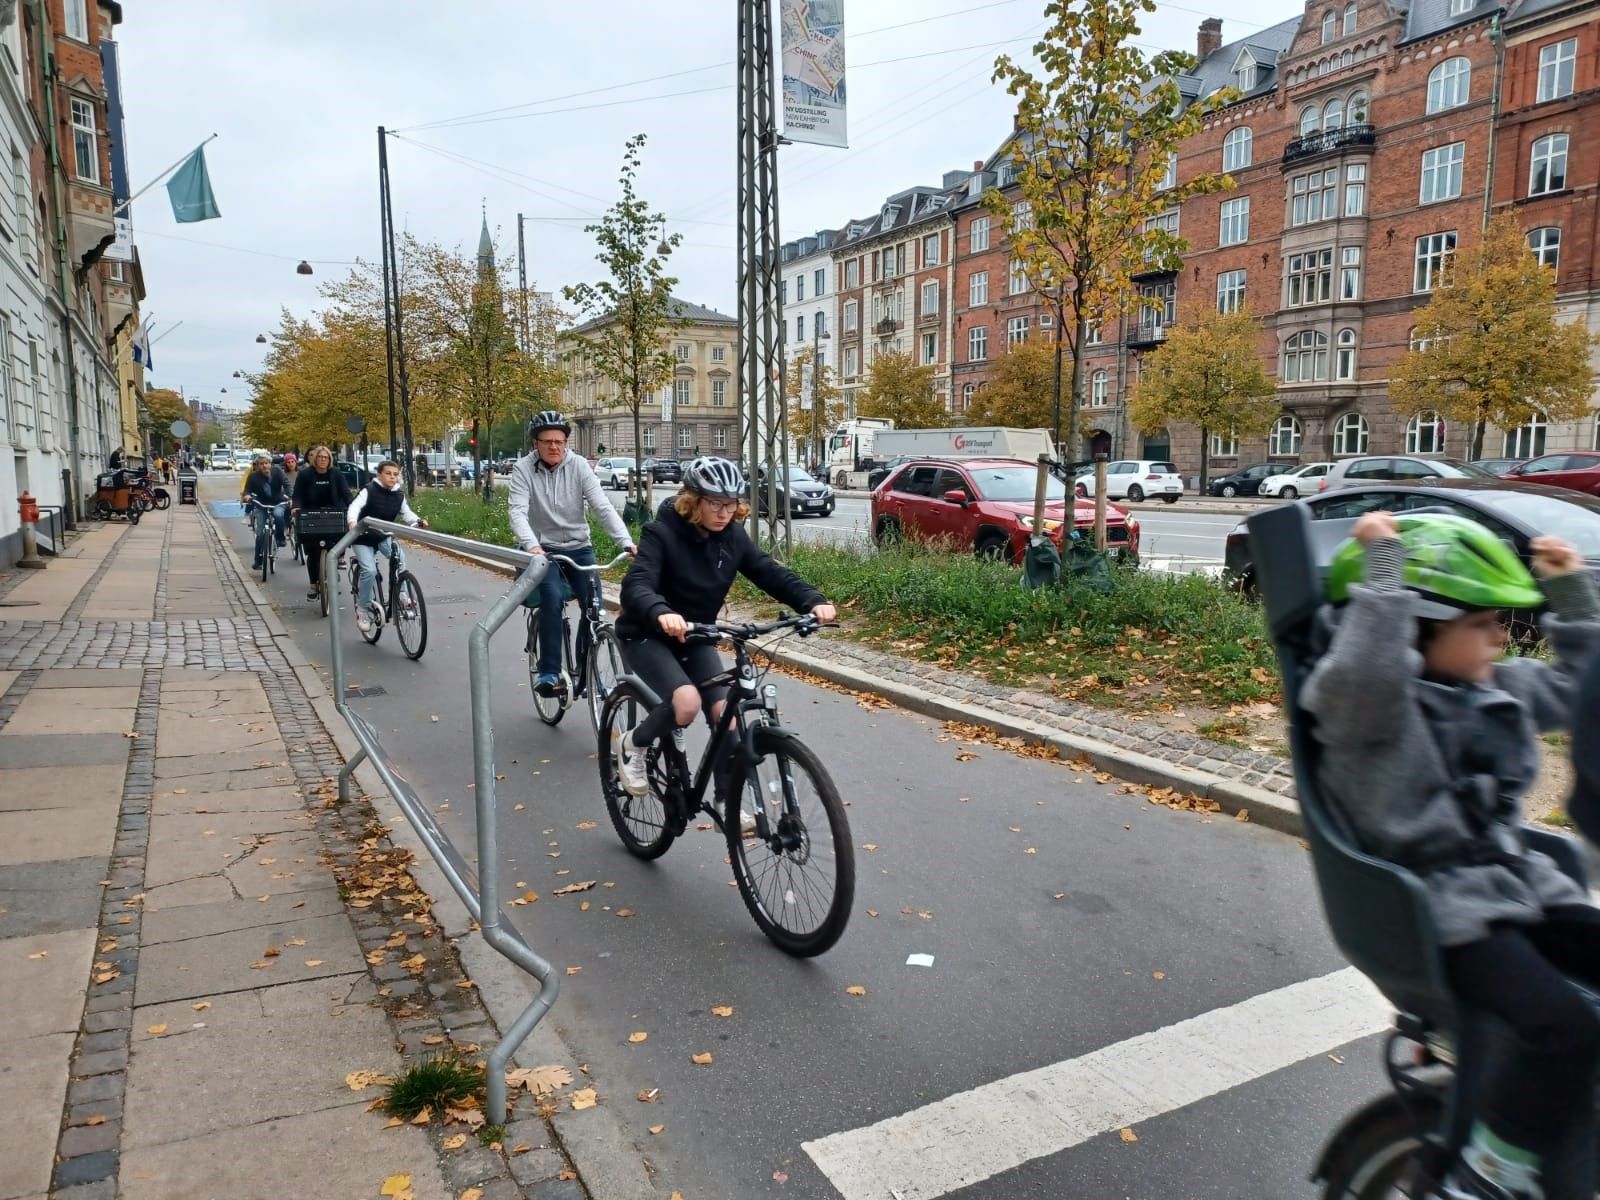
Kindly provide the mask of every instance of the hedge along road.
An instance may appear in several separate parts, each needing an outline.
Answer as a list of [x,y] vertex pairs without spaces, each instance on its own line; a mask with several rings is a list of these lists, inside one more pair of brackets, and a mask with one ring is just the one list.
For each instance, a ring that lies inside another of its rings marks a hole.
[[[939,725],[787,678],[779,681],[786,720],[824,755],[850,805],[859,874],[856,910],[841,944],[822,959],[797,963],[769,946],[742,908],[717,834],[693,830],[655,865],[628,858],[610,829],[597,789],[592,732],[581,708],[553,731],[534,720],[519,629],[505,629],[493,657],[506,881],[540,898],[509,910],[535,947],[570,974],[550,1019],[658,1170],[663,1193],[705,1196],[904,1197],[1294,1197],[1314,1194],[1305,1179],[1322,1139],[1352,1107],[1381,1090],[1375,1038],[1387,1011],[1352,986],[1324,932],[1305,853],[1295,840],[1243,823],[1170,811],[1063,766],[945,740]],[[458,845],[473,846],[465,659],[467,632],[504,580],[416,546],[409,555],[429,597],[430,646],[418,665],[403,659],[390,631],[368,648],[347,623],[349,679],[366,693],[358,700]],[[304,576],[283,562],[268,587],[301,651],[325,669],[328,627],[304,599]],[[862,1175],[901,1136],[934,1140],[913,1187],[895,1175]],[[250,553],[243,524],[220,522],[237,553]],[[591,879],[592,890],[557,898],[556,888]],[[657,1104],[634,1098],[659,1087]]]

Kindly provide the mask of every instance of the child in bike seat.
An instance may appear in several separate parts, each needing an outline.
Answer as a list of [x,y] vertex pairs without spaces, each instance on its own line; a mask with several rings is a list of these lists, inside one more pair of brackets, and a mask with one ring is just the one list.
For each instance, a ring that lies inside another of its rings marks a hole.
[[[1594,1164],[1587,1153],[1570,1151],[1580,1121],[1592,1145],[1596,1066],[1600,1063],[1600,1018],[1571,979],[1600,988],[1600,911],[1552,859],[1521,844],[1521,798],[1540,771],[1539,733],[1570,727],[1578,681],[1600,644],[1600,596],[1579,552],[1557,537],[1538,537],[1531,543],[1533,576],[1509,547],[1485,527],[1457,515],[1373,513],[1363,515],[1334,557],[1328,581],[1333,629],[1328,650],[1312,670],[1301,698],[1322,748],[1319,781],[1363,850],[1413,871],[1422,880],[1441,943],[1445,973],[1458,1003],[1499,1017],[1512,1033],[1484,1080],[1469,1145],[1434,1195],[1442,1200],[1542,1200],[1595,1195]],[[1500,612],[1549,607],[1540,624],[1553,652],[1552,661],[1506,656],[1507,636]]]

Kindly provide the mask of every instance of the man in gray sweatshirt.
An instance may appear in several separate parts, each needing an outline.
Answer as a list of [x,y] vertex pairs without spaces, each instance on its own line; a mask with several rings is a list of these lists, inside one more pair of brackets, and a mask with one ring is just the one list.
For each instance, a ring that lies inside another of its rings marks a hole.
[[[509,486],[509,524],[521,548],[532,553],[554,552],[586,566],[596,564],[586,514],[592,509],[609,535],[630,554],[637,553],[629,531],[586,460],[566,448],[571,426],[559,411],[545,410],[528,423],[533,450],[518,461],[511,474]],[[538,593],[539,637],[536,690],[544,696],[557,694],[561,664],[562,612],[567,599],[563,576],[581,603],[587,603],[597,578],[561,565],[561,570],[547,572]]]

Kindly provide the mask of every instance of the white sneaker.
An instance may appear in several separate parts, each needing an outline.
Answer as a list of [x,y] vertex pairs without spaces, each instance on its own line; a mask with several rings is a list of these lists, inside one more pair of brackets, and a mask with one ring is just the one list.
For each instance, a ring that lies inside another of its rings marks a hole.
[[756,816],[748,811],[741,810],[740,825],[741,837],[754,837],[757,832]]
[[615,742],[615,763],[620,784],[627,793],[634,796],[644,796],[650,791],[644,750],[633,745],[633,731],[629,730]]
[[369,612],[365,610],[359,610],[356,615],[356,622],[358,630],[362,635],[371,634],[373,627],[372,617]]

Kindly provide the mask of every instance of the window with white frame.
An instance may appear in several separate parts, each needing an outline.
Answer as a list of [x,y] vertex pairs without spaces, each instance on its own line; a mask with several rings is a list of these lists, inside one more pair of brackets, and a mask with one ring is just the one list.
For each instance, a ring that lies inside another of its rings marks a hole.
[[653,425],[646,424],[642,426],[641,431],[643,444],[643,448],[648,451],[655,451],[657,444],[657,428]]
[[890,279],[897,277],[901,272],[903,265],[900,245],[886,246],[881,252],[881,278]]
[[1084,335],[1086,344],[1092,346],[1102,345],[1104,338],[1103,323],[1098,319],[1086,318],[1084,323],[1085,327]]
[[1336,457],[1359,455],[1367,452],[1370,438],[1370,429],[1366,420],[1360,413],[1348,412],[1339,418],[1334,427],[1333,434],[1333,452]]
[[1176,318],[1176,283],[1171,281],[1161,283],[1140,285],[1138,319],[1140,330],[1147,336],[1160,336],[1156,332],[1174,323]]
[[1454,16],[1462,16],[1470,12],[1476,6],[1477,0],[1449,0],[1449,15]]
[[1439,284],[1446,261],[1455,252],[1457,237],[1455,230],[1422,236],[1416,240],[1413,290],[1418,293],[1432,291]]
[[818,268],[814,271],[813,290],[816,298],[822,298],[826,292],[826,268]]
[[694,431],[692,426],[687,424],[679,424],[676,431],[678,449],[683,450],[689,449],[694,445],[693,436]]
[[803,273],[795,277],[795,299],[798,303],[805,300],[805,278]]
[[969,306],[974,307],[987,304],[989,298],[988,275],[986,271],[972,273],[969,279]]
[[1343,247],[1341,253],[1340,300],[1360,300],[1361,282],[1361,251],[1359,247]]
[[1291,415],[1285,413],[1276,421],[1269,435],[1268,450],[1269,456],[1280,457],[1294,456],[1299,455],[1303,437],[1303,429],[1298,419]]
[[1533,144],[1531,152],[1528,194],[1532,196],[1565,190],[1566,184],[1569,134],[1561,133],[1538,138]]
[[1405,431],[1405,453],[1410,454],[1432,454],[1443,453],[1445,449],[1445,422],[1437,411],[1427,410],[1411,416]]
[[95,184],[100,183],[100,165],[96,117],[94,105],[91,101],[74,96],[70,101],[76,178]]
[[1577,42],[1576,37],[1541,47],[1539,57],[1539,71],[1536,98],[1536,102],[1543,103],[1571,95],[1573,91]]
[[1325,102],[1323,113],[1322,127],[1324,131],[1335,131],[1344,127],[1345,121],[1345,107],[1344,100],[1339,97],[1332,97]]
[[1253,133],[1250,127],[1239,127],[1230,131],[1223,139],[1223,150],[1222,167],[1225,172],[1239,171],[1250,166],[1252,162],[1253,148]]
[[1221,203],[1219,213],[1220,217],[1219,244],[1224,246],[1243,243],[1249,239],[1249,224],[1250,200],[1249,195],[1226,200]]
[[962,408],[964,412],[971,409],[976,390],[976,384],[968,382],[962,387]]
[[1336,14],[1331,9],[1323,13],[1321,21],[1321,42],[1325,44],[1335,40],[1337,25]]
[[940,244],[941,236],[937,232],[923,237],[922,242],[922,266],[927,267],[937,265],[940,260]]
[[859,348],[851,347],[844,350],[844,372],[847,378],[854,378],[859,375],[860,363]]
[[935,279],[923,283],[921,290],[921,303],[920,316],[936,315],[939,310],[939,284]]
[[1367,124],[1369,120],[1369,102],[1366,94],[1362,89],[1358,89],[1349,96],[1347,104],[1348,122],[1353,127]]
[[843,305],[843,329],[845,333],[855,332],[858,328],[858,301],[850,300]]
[[1347,37],[1352,35],[1356,32],[1357,4],[1352,0],[1347,5],[1343,13],[1342,35]]
[[1212,458],[1235,457],[1238,453],[1238,439],[1236,431],[1230,430],[1225,432],[1212,432],[1210,439],[1210,454]]
[[711,401],[713,407],[725,407],[727,400],[727,381],[723,379],[714,379],[711,383]]
[[972,362],[985,361],[987,357],[987,326],[973,326],[969,331],[968,360]]
[[1336,200],[1339,172],[1336,166],[1296,175],[1291,181],[1291,224],[1297,226],[1332,219],[1337,215]]
[[813,322],[814,332],[816,336],[828,336],[828,331],[826,325],[824,310],[818,310],[813,317]]
[[921,357],[920,361],[922,365],[931,365],[938,362],[938,333],[930,332],[921,335]]
[[723,450],[727,449],[728,443],[728,428],[724,425],[716,425],[713,430],[713,449]]
[[782,304],[787,305],[789,296],[789,282],[787,279],[780,281],[780,300]]
[[1442,147],[1430,148],[1422,153],[1419,203],[1426,204],[1457,198],[1461,195],[1464,165],[1465,142],[1456,142]]
[[0,415],[4,416],[13,445],[21,445],[19,430],[25,422],[21,418],[18,390],[14,375],[11,342],[11,326],[9,317],[0,313]]
[[1012,206],[1012,217],[1011,228],[1018,230],[1032,229],[1033,221],[1031,202],[1024,200],[1015,202]]
[[852,258],[845,263],[844,271],[845,281],[844,286],[848,289],[853,289],[860,286],[860,258]]
[[1543,415],[1535,414],[1528,423],[1519,428],[1507,431],[1504,440],[1504,457],[1522,459],[1535,457],[1546,453],[1547,421]]
[[1219,312],[1224,313],[1236,312],[1244,306],[1246,285],[1246,271],[1241,269],[1218,273],[1216,285],[1217,307]]
[[1019,260],[1013,259],[1010,264],[1008,283],[1009,295],[1016,295],[1026,293],[1029,289],[1028,281],[1023,263]]
[[1171,151],[1168,156],[1162,176],[1158,184],[1158,190],[1166,190],[1176,187],[1178,182],[1178,155],[1176,151]]
[[1328,377],[1328,338],[1325,333],[1315,330],[1304,330],[1289,337],[1285,342],[1282,364],[1282,380],[1287,383],[1305,383],[1325,381]]
[[974,218],[970,228],[969,247],[971,252],[988,251],[990,242],[990,218],[986,216]]
[[1426,112],[1430,114],[1446,110],[1466,104],[1469,100],[1471,69],[1470,61],[1465,57],[1457,56],[1445,60],[1432,69],[1428,77],[1427,90]]
[[1355,163],[1346,165],[1346,174],[1344,215],[1348,217],[1360,216],[1364,214],[1367,167],[1365,163]]
[[1540,265],[1554,269],[1558,269],[1561,233],[1560,227],[1541,227],[1533,230],[1526,236],[1531,251]]
[[805,317],[803,313],[796,316],[796,339],[797,343],[804,342],[806,338],[805,327]]
[[[1179,210],[1174,208],[1150,217],[1144,221],[1143,229],[1146,234],[1157,232],[1164,234],[1171,238],[1177,238],[1179,233]],[[1159,257],[1166,257],[1157,252],[1154,248],[1147,246],[1144,256],[1146,262],[1153,262]]]
[[65,0],[65,32],[67,36],[81,42],[88,42],[89,35],[86,0]]
[[1310,104],[1301,109],[1299,116],[1298,127],[1299,134],[1302,138],[1307,137],[1319,131],[1321,127],[1321,111],[1318,104]]
[[679,408],[688,406],[691,402],[691,395],[692,385],[689,379],[676,379],[673,385],[673,393],[674,405]]
[[1007,340],[1008,346],[1021,343],[1027,340],[1031,318],[1024,316],[1009,318],[1007,325]]
[[1356,369],[1357,337],[1354,329],[1346,328],[1339,331],[1336,341],[1335,378],[1343,382],[1355,379]]
[[719,345],[712,347],[711,358],[713,362],[721,362],[725,361],[726,355],[726,347]]
[[1286,259],[1286,305],[1291,307],[1326,302],[1332,298],[1333,252],[1331,246],[1290,255]]
[[1108,403],[1108,373],[1104,370],[1096,370],[1091,377],[1090,399],[1092,407],[1105,407]]
[[690,348],[689,344],[679,343],[675,345],[675,353],[676,361],[683,363],[688,363],[690,356]]
[[1238,60],[1232,73],[1233,77],[1233,86],[1241,92],[1250,92],[1257,84],[1257,64],[1246,54]]

